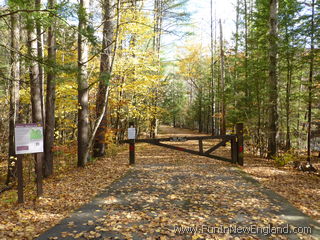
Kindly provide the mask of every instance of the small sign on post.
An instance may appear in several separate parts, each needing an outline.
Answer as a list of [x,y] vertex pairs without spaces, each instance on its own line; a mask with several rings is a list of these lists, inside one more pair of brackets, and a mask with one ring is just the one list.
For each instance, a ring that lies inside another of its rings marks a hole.
[[133,124],[130,124],[130,127],[128,129],[128,138],[130,142],[129,143],[129,164],[131,165],[135,164],[135,142],[136,134],[136,130],[133,126]]
[[18,185],[18,203],[24,203],[23,190],[23,165],[22,156],[18,155],[27,154],[36,154],[36,162],[37,184],[37,194],[38,196],[42,194],[42,164],[41,153],[43,153],[44,146],[43,139],[43,127],[39,124],[30,124],[15,124],[15,150],[17,157]]
[[135,139],[136,137],[136,129],[132,127],[131,127],[129,128],[128,129],[128,139]]

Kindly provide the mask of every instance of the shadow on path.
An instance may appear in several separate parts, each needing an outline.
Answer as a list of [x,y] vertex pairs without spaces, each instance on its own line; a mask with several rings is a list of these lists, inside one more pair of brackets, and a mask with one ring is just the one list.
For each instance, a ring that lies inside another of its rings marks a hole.
[[[270,190],[264,188],[256,181],[234,166],[215,162],[205,164],[201,163],[187,164],[150,164],[138,165],[132,169],[121,179],[113,184],[90,203],[84,206],[36,239],[48,239],[232,239],[236,237],[248,239],[320,239],[320,225],[295,208],[286,200]],[[286,234],[269,233],[277,230]]]

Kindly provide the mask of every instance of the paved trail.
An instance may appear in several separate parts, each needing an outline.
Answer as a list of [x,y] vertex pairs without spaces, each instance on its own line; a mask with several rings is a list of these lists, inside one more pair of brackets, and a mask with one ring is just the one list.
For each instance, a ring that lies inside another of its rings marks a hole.
[[[137,164],[121,179],[113,184],[90,203],[77,211],[59,224],[42,235],[37,239],[320,239],[320,226],[315,222],[295,208],[280,196],[262,187],[254,180],[242,172],[234,165],[228,163],[153,146],[141,145],[137,150]],[[290,234],[270,234],[270,230],[274,231],[278,226],[278,231],[290,231]],[[221,149],[218,154],[226,156],[230,155],[226,149]],[[313,234],[294,233],[294,231],[308,231],[310,227]],[[189,148],[196,148],[197,142],[188,142]],[[186,135],[186,131],[178,131],[175,135]],[[165,132],[172,131],[166,127]],[[209,147],[210,143],[204,146]]]

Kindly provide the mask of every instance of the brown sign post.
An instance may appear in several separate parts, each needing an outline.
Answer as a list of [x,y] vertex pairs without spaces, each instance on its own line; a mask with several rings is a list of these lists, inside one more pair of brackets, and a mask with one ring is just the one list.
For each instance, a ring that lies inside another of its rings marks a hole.
[[15,150],[17,157],[17,165],[18,187],[18,203],[23,203],[24,201],[23,184],[24,186],[23,175],[23,161],[22,154],[34,154],[35,158],[36,179],[37,193],[37,197],[41,196],[43,192],[42,179],[42,169],[43,147],[43,129],[41,125],[37,124],[16,124],[15,129]]
[[17,169],[18,185],[18,203],[22,203],[24,202],[23,185],[23,162],[22,157],[21,155],[17,155]]

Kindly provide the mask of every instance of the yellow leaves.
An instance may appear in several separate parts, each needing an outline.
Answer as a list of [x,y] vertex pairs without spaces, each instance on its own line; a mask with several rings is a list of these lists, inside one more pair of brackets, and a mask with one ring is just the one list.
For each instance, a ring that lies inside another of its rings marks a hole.
[[203,236],[199,234],[196,234],[192,236],[192,240],[204,239],[204,237]]
[[68,227],[72,228],[73,227],[75,226],[75,223],[72,221],[68,223]]
[[[20,97],[20,104],[24,104],[26,105],[31,103],[30,96],[30,87],[28,86],[29,87],[22,88],[21,87],[19,91]],[[22,109],[18,112],[23,115],[24,114],[25,114],[27,113],[23,111],[27,111]]]
[[[8,191],[0,195],[0,239],[34,239],[36,235],[53,226],[75,209],[81,205],[89,201],[100,191],[124,173],[127,168],[127,157],[124,156],[123,159],[119,158],[115,161],[108,159],[101,159],[93,164],[89,164],[85,169],[72,168],[62,174],[57,174],[45,180],[44,185],[45,192],[42,198],[34,203],[30,197],[30,192],[35,190],[27,186],[25,190],[26,202],[24,205],[16,205],[16,190]],[[85,236],[89,239],[96,239],[100,237],[99,231],[105,230],[105,228],[97,228],[93,231],[88,233],[74,233],[72,228],[76,226],[74,222],[70,221],[67,225],[69,230],[64,232],[62,235],[77,239]],[[12,203],[8,203],[8,199],[4,197],[15,198]],[[95,222],[88,222],[90,226],[94,227]],[[50,239],[63,239],[61,236]],[[69,146],[62,146],[67,149]]]
[[119,202],[118,201],[118,199],[116,197],[112,196],[108,197],[107,197],[104,202],[106,204],[111,204]]
[[90,226],[94,225],[94,222],[91,220],[90,219],[87,223],[88,226]]

